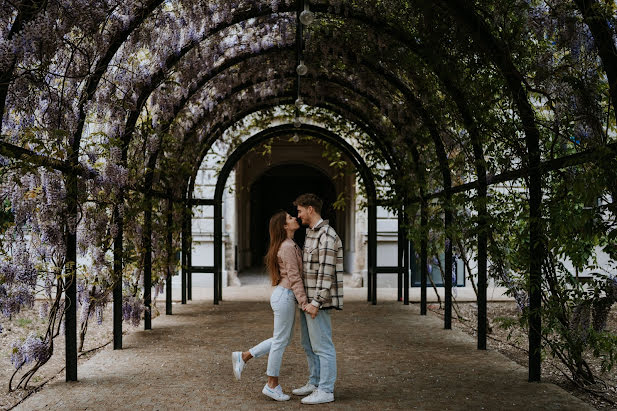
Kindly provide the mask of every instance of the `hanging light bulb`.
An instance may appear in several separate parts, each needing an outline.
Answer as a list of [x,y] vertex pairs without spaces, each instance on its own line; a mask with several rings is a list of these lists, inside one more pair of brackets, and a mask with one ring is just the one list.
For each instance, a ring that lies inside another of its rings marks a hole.
[[305,4],[305,8],[300,14],[300,18],[299,16],[300,21],[303,25],[308,26],[312,24],[314,20],[314,13],[309,10],[309,5],[307,1]]
[[305,10],[301,12],[300,17],[300,21],[303,25],[307,26],[311,25],[314,21],[314,13],[309,10]]
[[299,117],[295,117],[294,120],[294,126],[295,128],[299,128],[303,125],[302,124]]
[[294,134],[291,140],[295,143],[298,143],[299,141],[299,137],[297,133],[294,133]]
[[298,75],[303,76],[307,74],[308,70],[307,66],[305,65],[304,64],[302,60],[301,60],[299,65],[297,66],[296,70]]
[[298,97],[295,101],[295,105],[297,108],[301,108],[304,104],[304,103],[301,97]]

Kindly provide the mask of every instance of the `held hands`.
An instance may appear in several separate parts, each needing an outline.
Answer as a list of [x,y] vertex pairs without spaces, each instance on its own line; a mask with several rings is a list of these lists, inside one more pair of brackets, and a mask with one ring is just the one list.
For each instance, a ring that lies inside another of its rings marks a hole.
[[309,303],[307,303],[302,306],[303,311],[304,311],[310,314],[311,318],[313,319],[317,316],[319,308]]

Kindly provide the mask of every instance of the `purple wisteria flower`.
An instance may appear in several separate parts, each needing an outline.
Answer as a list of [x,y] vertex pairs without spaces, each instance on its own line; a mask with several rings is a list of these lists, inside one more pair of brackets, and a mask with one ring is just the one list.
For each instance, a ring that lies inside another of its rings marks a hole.
[[129,322],[129,320],[134,327],[139,326],[141,319],[141,317],[145,309],[142,299],[132,296],[123,299],[123,304],[122,308],[123,318],[124,321]]
[[51,354],[51,344],[46,340],[40,338],[31,333],[22,344],[15,341],[12,343],[11,358],[11,362],[17,370],[24,365],[33,362],[45,363],[50,358]]
[[3,281],[0,285],[0,311],[5,317],[9,318],[18,313],[24,307],[31,307],[34,302],[34,288],[36,284],[37,272],[32,265],[25,261],[20,256],[19,260],[23,261],[23,265],[14,264],[10,262],[0,261],[0,281]]

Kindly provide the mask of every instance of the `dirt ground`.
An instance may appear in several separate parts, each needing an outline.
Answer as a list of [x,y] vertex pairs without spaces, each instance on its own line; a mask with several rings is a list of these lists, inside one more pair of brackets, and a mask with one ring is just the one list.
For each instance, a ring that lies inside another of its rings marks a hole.
[[[550,355],[543,357],[542,377],[543,381],[553,383],[557,385],[598,409],[617,410],[617,373],[614,368],[612,371],[603,373],[601,369],[600,360],[588,354],[586,359],[594,373],[605,384],[599,383],[587,390],[582,389],[572,384],[569,380],[560,370],[565,370],[558,359],[554,358]],[[507,357],[524,367],[528,367],[528,341],[526,331],[518,327],[507,330],[499,326],[498,318],[516,318],[518,309],[514,302],[492,302],[487,305],[487,314],[491,331],[487,339],[487,347],[498,351]],[[461,330],[476,338],[477,334],[477,305],[473,303],[458,303],[457,307],[462,319],[453,313],[453,328]],[[617,307],[613,307],[609,315],[607,330],[617,335]],[[429,304],[428,309],[443,318],[443,312],[437,304]],[[596,391],[595,395],[590,391]]]
[[[54,353],[52,357],[31,379],[27,390],[19,389],[9,394],[9,381],[15,370],[10,360],[11,345],[14,340],[24,340],[29,334],[42,335],[46,331],[47,321],[39,316],[39,308],[43,303],[37,300],[33,308],[23,310],[9,321],[3,318],[4,333],[0,333],[0,410],[9,409],[19,402],[33,391],[39,389],[48,381],[60,373],[63,374],[65,361],[64,354],[64,348],[65,340],[63,334],[58,336],[54,341]],[[112,342],[113,335],[112,308],[110,304],[104,312],[102,325],[97,324],[95,316],[90,319],[82,353],[79,354],[78,364],[82,364],[94,355],[101,349]],[[123,331],[125,335],[140,328],[123,323]],[[21,372],[15,376],[13,384],[17,382],[22,374]]]
[[[233,350],[244,350],[270,336],[272,331],[272,314],[268,303],[244,301],[224,301],[216,307],[209,302],[196,302],[174,306],[174,315],[155,318],[150,332],[136,329],[125,336],[123,350],[113,351],[109,345],[78,367],[78,383],[65,383],[63,372],[20,404],[17,409],[247,409],[302,408],[298,396],[285,404],[275,403],[260,394],[265,381],[266,360],[260,358],[249,362],[240,382],[235,381],[231,372],[230,355]],[[493,350],[477,351],[472,336],[456,330],[443,330],[441,319],[437,315],[420,316],[418,305],[404,306],[400,303],[388,302],[373,306],[364,302],[348,302],[343,311],[333,314],[334,342],[337,348],[338,377],[335,392],[336,401],[321,409],[424,409],[428,410],[461,409],[551,409],[584,410],[593,408],[553,384],[529,384],[525,369]],[[281,374],[281,383],[285,391],[304,384],[307,377],[306,359],[299,342],[299,332],[297,324],[293,339],[285,354]]]

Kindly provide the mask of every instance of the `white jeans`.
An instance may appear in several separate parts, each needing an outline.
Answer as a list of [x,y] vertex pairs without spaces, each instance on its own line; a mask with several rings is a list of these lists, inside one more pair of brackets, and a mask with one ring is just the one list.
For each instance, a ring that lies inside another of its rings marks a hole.
[[274,324],[273,337],[263,341],[249,350],[252,356],[257,358],[269,353],[266,375],[278,378],[282,361],[282,357],[285,349],[290,343],[295,320],[295,312],[297,304],[295,297],[292,290],[279,286],[277,286],[271,296],[270,302],[274,315]]

